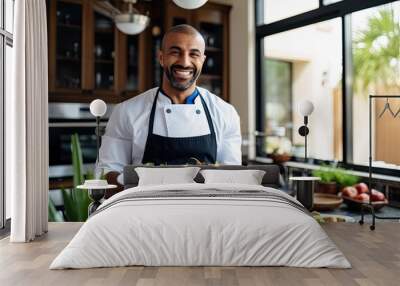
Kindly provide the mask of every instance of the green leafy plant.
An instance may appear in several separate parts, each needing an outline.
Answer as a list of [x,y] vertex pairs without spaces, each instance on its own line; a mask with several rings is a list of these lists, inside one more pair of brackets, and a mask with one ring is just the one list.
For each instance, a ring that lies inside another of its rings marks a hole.
[[368,17],[366,28],[357,32],[354,36],[354,45],[353,49],[354,57],[354,87],[357,94],[368,94],[368,90],[375,89],[391,90],[400,88],[400,80],[398,74],[400,51],[400,23],[393,7],[391,8],[386,7],[381,9],[374,15]]
[[82,153],[80,145],[78,133],[71,136],[72,167],[73,165],[73,189],[63,189],[62,192],[64,202],[65,214],[67,221],[85,221],[88,217],[88,207],[91,201],[88,195],[88,191],[83,189],[77,189],[76,186],[83,184],[85,179],[84,177],[83,164]]
[[341,187],[352,186],[359,182],[360,178],[359,177],[348,173],[346,170],[342,169],[338,169],[336,172],[336,181]]
[[335,182],[335,177],[336,179],[334,168],[323,165],[321,168],[312,171],[312,175],[315,177],[319,177],[321,179],[320,182],[325,183],[331,183]]
[[322,183],[336,183],[343,187],[355,185],[359,180],[359,177],[348,173],[345,169],[332,167],[331,166],[323,165],[319,169],[312,171],[312,175],[316,177],[320,177]]
[[[68,189],[62,188],[61,190],[64,203],[64,216],[67,221],[86,221],[88,217],[88,207],[91,201],[88,195],[88,191],[83,189],[77,189],[76,186],[83,184],[85,179],[94,179],[94,174],[90,171],[84,176],[82,153],[79,140],[78,134],[73,134],[71,137],[71,151],[72,155],[73,177],[73,184],[74,188]],[[56,215],[58,214],[51,199],[49,201],[49,221],[62,221],[62,217]]]
[[51,198],[49,198],[48,209],[48,221],[53,222],[63,222],[64,220],[61,214],[56,210],[55,205]]

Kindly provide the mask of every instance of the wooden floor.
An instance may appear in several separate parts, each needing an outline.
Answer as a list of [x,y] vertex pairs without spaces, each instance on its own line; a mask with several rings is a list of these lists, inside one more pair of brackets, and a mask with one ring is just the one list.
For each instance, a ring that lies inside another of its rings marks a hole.
[[385,286],[400,285],[400,223],[383,222],[378,224],[376,231],[370,231],[367,225],[361,226],[357,224],[341,223],[323,225],[326,231],[348,258],[352,264],[353,268],[348,270],[330,269],[311,269],[280,267],[131,267],[76,270],[48,270],[49,264],[74,235],[81,225],[80,223],[51,223],[47,235],[29,244],[10,244],[7,237],[0,241],[0,286],[35,285],[66,285],[70,286],[93,285],[132,285],[143,286],[164,285],[168,286],[191,285],[224,285],[228,286],[295,285],[380,285]]

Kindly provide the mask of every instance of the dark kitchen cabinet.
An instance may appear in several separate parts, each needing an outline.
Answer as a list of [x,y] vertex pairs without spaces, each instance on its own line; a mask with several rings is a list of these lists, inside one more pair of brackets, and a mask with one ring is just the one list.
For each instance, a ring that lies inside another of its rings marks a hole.
[[82,41],[83,35],[82,30],[83,4],[73,1],[71,2],[61,2],[57,3],[57,8],[53,14],[51,26],[55,36],[52,40],[56,39],[56,43],[63,43],[51,47],[51,55],[57,69],[52,69],[51,85],[58,89],[67,89],[76,91],[81,89],[82,81],[82,74],[81,70],[82,62]]
[[95,82],[94,87],[96,91],[109,91],[114,92],[115,88],[114,80],[115,70],[115,53],[116,43],[115,39],[117,31],[114,27],[113,20],[97,12],[94,12],[94,21],[95,25],[94,30],[94,76]]
[[[202,33],[206,41],[206,60],[198,84],[229,101],[229,66],[229,6],[209,3],[196,10],[185,10],[177,6],[170,0],[139,1],[134,6],[142,12],[148,11],[151,18],[151,23],[145,31],[138,35],[125,35],[117,29],[112,19],[112,13],[102,6],[103,1],[81,0],[47,0],[48,14],[49,82],[49,102],[90,102],[98,97],[109,103],[118,103],[136,95],[148,89],[161,84],[162,70],[158,63],[157,54],[160,47],[163,33],[171,26],[186,23],[194,26]],[[120,9],[123,1],[109,1]]]
[[145,88],[145,73],[138,63],[140,58],[146,58],[146,51],[140,49],[141,43],[147,41],[148,33],[143,32],[139,35],[125,35],[116,28],[110,12],[97,6],[95,1],[67,0],[48,1],[48,31],[49,53],[49,102],[90,102],[96,98],[100,98],[109,103],[117,103],[135,95]]

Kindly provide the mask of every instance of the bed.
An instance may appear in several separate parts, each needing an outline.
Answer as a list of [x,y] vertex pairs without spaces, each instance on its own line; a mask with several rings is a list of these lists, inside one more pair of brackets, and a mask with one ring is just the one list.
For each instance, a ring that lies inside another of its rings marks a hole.
[[138,178],[134,166],[125,167],[124,174],[125,190],[106,200],[84,224],[72,240],[50,265],[50,269],[110,267],[137,265],[152,266],[273,266],[351,268],[350,263],[303,206],[292,197],[274,187],[279,186],[279,168],[273,165],[248,167],[238,166],[201,167],[205,168],[234,169],[261,169],[266,171],[261,185],[231,184],[204,184],[200,174],[195,179],[196,183],[145,186],[137,186]]

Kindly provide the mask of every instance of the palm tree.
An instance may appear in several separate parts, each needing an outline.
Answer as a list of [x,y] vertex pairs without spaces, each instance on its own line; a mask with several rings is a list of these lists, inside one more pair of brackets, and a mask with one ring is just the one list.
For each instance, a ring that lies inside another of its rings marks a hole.
[[378,13],[367,20],[367,28],[356,32],[354,36],[353,52],[354,70],[354,89],[356,94],[362,93],[366,94],[370,91],[385,91],[389,92],[395,90],[400,90],[400,20],[395,18],[394,12],[394,8],[387,9],[383,8]]

